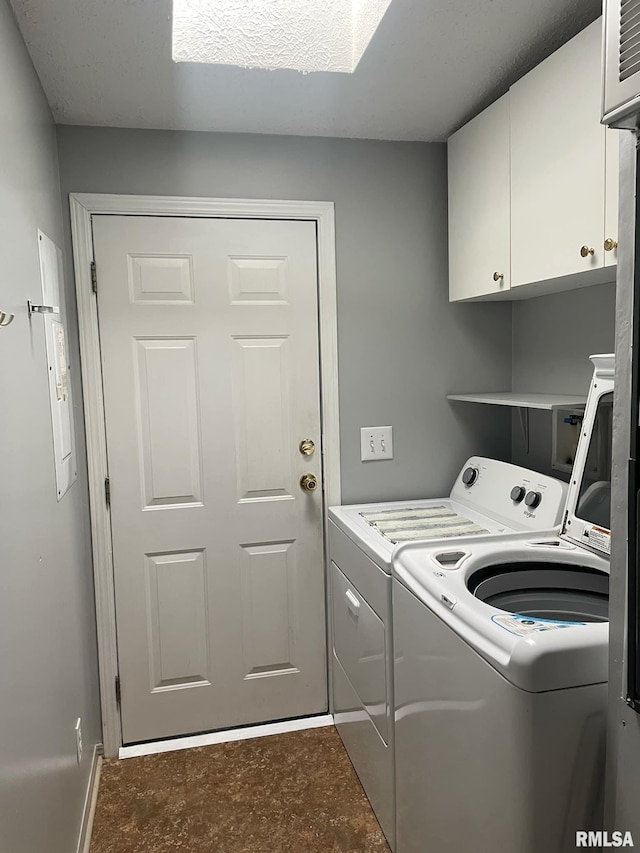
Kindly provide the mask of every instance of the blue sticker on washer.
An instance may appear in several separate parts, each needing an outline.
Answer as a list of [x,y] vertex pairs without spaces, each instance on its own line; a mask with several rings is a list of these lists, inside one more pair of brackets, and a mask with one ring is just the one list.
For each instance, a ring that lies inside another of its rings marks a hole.
[[577,621],[573,622],[569,621],[551,620],[540,618],[532,618],[526,615],[505,613],[498,615],[491,616],[492,621],[500,627],[517,636],[524,636],[545,631],[554,630],[586,625],[586,623]]

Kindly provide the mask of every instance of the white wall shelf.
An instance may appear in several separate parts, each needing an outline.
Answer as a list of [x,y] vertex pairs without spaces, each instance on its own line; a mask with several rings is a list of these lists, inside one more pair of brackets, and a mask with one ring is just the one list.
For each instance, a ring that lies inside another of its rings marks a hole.
[[456,394],[446,395],[449,400],[522,408],[545,410],[550,411],[561,408],[572,408],[586,405],[586,395],[562,395],[531,393],[509,392],[492,392],[490,393]]

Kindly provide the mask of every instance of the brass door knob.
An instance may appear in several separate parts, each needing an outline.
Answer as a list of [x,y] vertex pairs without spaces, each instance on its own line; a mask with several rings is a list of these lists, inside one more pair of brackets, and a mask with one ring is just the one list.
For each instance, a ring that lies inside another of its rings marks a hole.
[[310,439],[305,439],[300,442],[299,446],[299,450],[301,454],[305,456],[309,456],[313,454],[315,449],[315,443]]
[[496,282],[505,280],[504,279],[504,274],[502,274],[497,271],[493,273],[493,280]]
[[604,242],[604,247],[605,251],[609,252],[615,250],[618,246],[618,242],[612,238],[606,238]]
[[589,256],[590,255],[594,255],[595,253],[595,249],[586,245],[583,245],[580,250],[580,253],[581,257],[585,258]]
[[300,485],[303,490],[308,491],[316,491],[318,484],[317,479],[315,475],[310,473],[306,473],[302,475],[300,481]]

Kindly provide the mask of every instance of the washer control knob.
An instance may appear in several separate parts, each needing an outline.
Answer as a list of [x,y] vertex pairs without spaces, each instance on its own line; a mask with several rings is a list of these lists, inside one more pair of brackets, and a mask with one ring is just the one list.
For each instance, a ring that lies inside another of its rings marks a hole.
[[539,506],[542,500],[542,496],[540,492],[534,491],[530,491],[526,494],[525,501],[525,505],[533,509]]
[[471,467],[465,469],[462,475],[462,480],[465,485],[469,487],[473,485],[476,481],[478,477],[478,469]]
[[516,503],[521,503],[525,497],[526,491],[525,487],[521,486],[515,486],[510,493],[511,500]]

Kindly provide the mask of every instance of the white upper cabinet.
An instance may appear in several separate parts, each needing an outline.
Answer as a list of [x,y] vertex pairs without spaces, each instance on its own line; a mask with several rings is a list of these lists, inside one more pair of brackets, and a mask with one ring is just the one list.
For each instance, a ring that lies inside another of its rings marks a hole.
[[511,201],[512,287],[561,277],[604,266],[605,152],[605,129],[600,123],[601,23],[598,19],[515,84],[511,90]]
[[618,131],[605,129],[600,122],[602,20],[598,19],[512,86],[509,92],[452,136],[449,141],[449,234],[450,300],[517,299],[613,280],[617,258],[618,180]]
[[449,230],[449,270],[450,300],[457,301],[507,291],[510,286],[510,143],[509,94],[500,99],[453,135],[448,142]]
[[619,202],[619,139],[621,131],[609,128],[606,131],[606,161],[605,184],[605,238],[604,245],[606,266],[613,266],[617,264],[617,245]]

